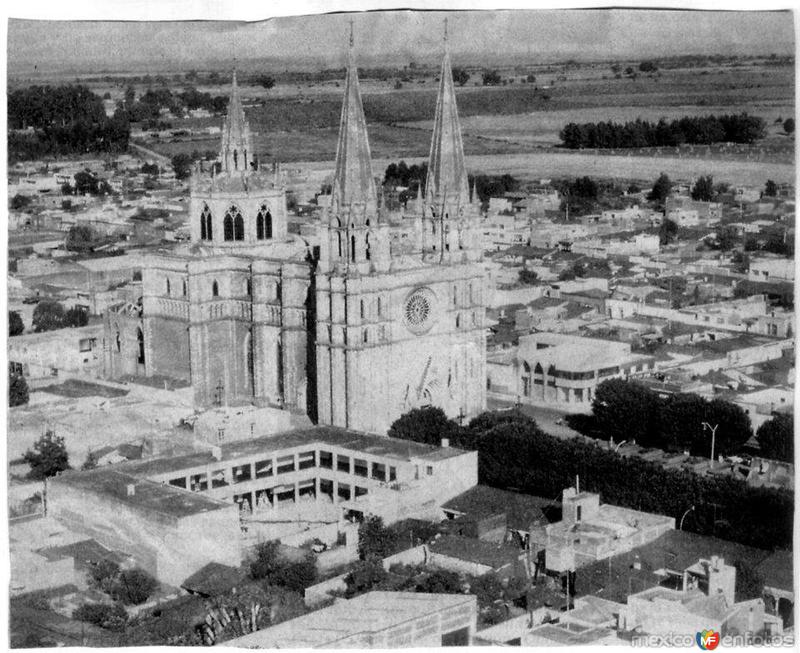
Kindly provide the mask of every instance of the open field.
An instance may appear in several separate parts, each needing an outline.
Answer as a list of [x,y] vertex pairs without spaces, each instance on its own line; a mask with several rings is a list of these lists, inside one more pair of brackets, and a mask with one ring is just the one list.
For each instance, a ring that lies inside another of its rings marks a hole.
[[[486,115],[466,116],[461,119],[462,128],[465,135],[474,134],[499,139],[543,145],[555,145],[560,143],[559,132],[569,122],[581,123],[605,121],[610,122],[625,122],[640,119],[656,123],[661,117],[670,120],[690,116],[702,116],[744,112],[761,117],[768,123],[771,131],[782,131],[782,127],[771,125],[778,117],[787,118],[793,115],[795,109],[790,102],[781,101],[774,103],[751,103],[734,107],[717,105],[711,106],[682,105],[678,106],[618,106],[555,110],[540,110],[524,114],[493,116]],[[409,127],[432,130],[433,119],[402,124]],[[791,148],[792,141],[784,137],[785,144]]]
[[[528,153],[487,155],[467,155],[466,162],[470,174],[510,174],[521,179],[572,177],[587,175],[599,179],[636,179],[646,181],[654,181],[662,171],[676,181],[683,180],[689,181],[700,175],[713,174],[714,181],[761,186],[769,179],[779,183],[794,183],[794,166],[790,164],[778,164],[753,161],[723,161],[700,158],[686,159],[663,157],[593,155],[564,152],[541,151]],[[295,163],[292,167],[303,171],[310,185],[325,182],[333,174],[333,160],[325,162],[313,161]],[[373,159],[373,172],[380,175],[393,159]],[[421,163],[425,157],[405,158],[408,164]]]

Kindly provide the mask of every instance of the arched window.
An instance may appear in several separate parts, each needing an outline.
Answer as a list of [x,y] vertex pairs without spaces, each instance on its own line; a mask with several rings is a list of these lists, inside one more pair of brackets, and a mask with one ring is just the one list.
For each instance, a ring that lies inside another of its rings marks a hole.
[[380,318],[382,315],[382,302],[380,297],[378,297],[377,300],[377,313]]
[[341,232],[337,232],[338,256],[340,259],[342,256],[342,237]]
[[219,295],[219,288],[218,283],[215,279],[212,284],[212,296],[214,297],[218,297]]
[[182,282],[182,292],[183,296],[186,296],[187,294],[187,281],[184,279]]
[[234,148],[233,155],[234,167],[237,171],[238,169],[238,150]]
[[369,236],[368,233],[365,237],[365,256],[366,260],[370,260],[371,258],[371,248],[369,240]]
[[246,278],[246,295],[248,296],[252,296],[252,282],[250,278]]
[[542,375],[543,373],[543,368],[541,364],[539,363],[537,363],[534,369],[535,374]]
[[356,260],[356,238],[354,234],[352,237],[351,235],[351,251],[350,253],[351,257],[351,261],[355,262]]
[[224,238],[225,241],[231,241],[234,239],[234,235],[233,218],[230,214],[226,214],[224,218],[223,224]]
[[460,314],[457,314],[456,317],[455,322],[455,326],[457,329],[460,328]]
[[360,302],[360,317],[363,319],[365,316],[365,304],[363,299],[361,299]]
[[272,239],[272,217],[270,212],[265,205],[262,205],[257,215],[256,222],[257,240]]
[[141,328],[137,328],[137,335],[138,353],[137,360],[138,364],[145,364],[145,354],[144,337]]
[[118,353],[121,352],[121,341],[120,334],[119,330],[117,330],[115,336],[116,350]]
[[242,215],[238,212],[234,219],[234,240],[239,241],[244,241],[244,224]]
[[203,209],[200,216],[201,226],[200,234],[201,240],[212,240],[212,218],[210,210],[208,206],[204,203]]
[[366,329],[364,329],[363,334],[363,343],[365,343],[365,345],[368,341],[368,330]]
[[171,295],[171,286],[169,278],[167,278],[166,281],[166,295],[169,296]]

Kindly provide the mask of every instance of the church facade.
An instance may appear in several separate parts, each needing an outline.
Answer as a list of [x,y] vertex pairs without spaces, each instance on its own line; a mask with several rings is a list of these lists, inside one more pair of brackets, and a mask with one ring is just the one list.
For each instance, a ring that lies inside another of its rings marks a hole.
[[142,298],[140,304],[121,306],[106,314],[106,373],[113,378],[132,375],[173,377],[190,382],[198,409],[221,405],[275,406],[306,414],[315,422],[383,434],[397,417],[415,407],[438,405],[451,417],[467,419],[485,408],[484,274],[477,198],[470,198],[449,56],[444,56],[425,191],[399,211],[387,211],[376,189],[351,37],[331,201],[317,218],[317,237],[310,242],[288,232],[285,190],[280,175],[259,165],[239,96],[235,75],[217,164],[207,171],[196,168],[190,184],[191,243],[170,253],[148,256],[142,273]]

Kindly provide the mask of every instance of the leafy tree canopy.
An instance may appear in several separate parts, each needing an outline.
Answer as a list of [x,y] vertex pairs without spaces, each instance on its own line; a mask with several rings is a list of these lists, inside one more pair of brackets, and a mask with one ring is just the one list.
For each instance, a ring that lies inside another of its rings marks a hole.
[[761,455],[765,457],[786,462],[794,462],[794,434],[793,415],[784,413],[778,413],[771,419],[765,422],[758,428],[757,437],[760,448]]
[[24,453],[23,459],[31,468],[28,477],[33,480],[43,480],[69,468],[68,456],[63,436],[56,436],[55,431],[47,430],[43,436],[34,443],[33,447]]

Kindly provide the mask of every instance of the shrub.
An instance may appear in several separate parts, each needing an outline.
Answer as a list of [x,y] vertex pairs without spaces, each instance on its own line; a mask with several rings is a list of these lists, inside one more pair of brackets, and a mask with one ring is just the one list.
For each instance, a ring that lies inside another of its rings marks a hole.
[[138,605],[147,601],[158,586],[158,581],[142,569],[134,568],[134,569],[122,571],[115,582],[111,591],[112,597],[127,605]]
[[118,632],[124,630],[128,620],[128,616],[124,608],[118,603],[109,604],[89,603],[84,603],[73,612],[73,618],[77,620],[87,622],[106,629]]

